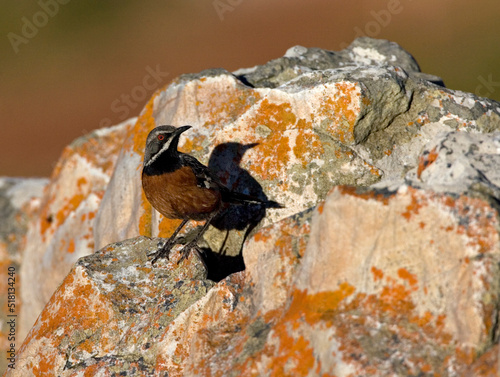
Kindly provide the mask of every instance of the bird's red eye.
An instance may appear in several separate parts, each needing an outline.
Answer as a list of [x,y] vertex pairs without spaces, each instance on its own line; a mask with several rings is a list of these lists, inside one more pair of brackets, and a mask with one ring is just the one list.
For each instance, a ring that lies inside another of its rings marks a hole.
[[159,141],[163,141],[165,138],[166,137],[162,134],[161,134],[157,136],[157,138]]

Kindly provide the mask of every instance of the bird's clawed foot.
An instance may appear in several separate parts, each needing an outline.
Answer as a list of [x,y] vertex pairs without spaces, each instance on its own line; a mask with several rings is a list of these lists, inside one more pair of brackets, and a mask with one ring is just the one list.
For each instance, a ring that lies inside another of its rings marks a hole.
[[198,247],[196,242],[189,242],[188,244],[183,247],[180,251],[181,256],[179,260],[177,261],[177,265],[178,265],[189,256],[191,250],[196,248],[197,249]]
[[[168,260],[172,247],[177,244],[185,244],[185,237],[181,236],[172,241],[172,238],[168,239],[166,243],[157,252],[147,255],[149,261],[152,257],[151,264],[154,265],[157,260],[164,257]],[[176,264],[178,265],[189,256],[190,251],[195,248],[197,248],[197,243],[192,241],[191,241],[180,250],[181,257]]]
[[157,260],[163,257],[165,257],[168,261],[169,259],[169,255],[172,247],[177,243],[179,239],[174,237],[170,237],[167,241],[156,253],[148,254],[147,256],[149,260],[152,256],[151,264],[154,265]]

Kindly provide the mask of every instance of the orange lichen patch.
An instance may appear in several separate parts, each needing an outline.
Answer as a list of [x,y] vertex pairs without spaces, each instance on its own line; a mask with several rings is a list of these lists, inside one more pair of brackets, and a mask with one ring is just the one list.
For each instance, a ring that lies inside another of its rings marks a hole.
[[[51,208],[56,196],[52,195],[46,198],[40,212],[40,233],[45,241],[45,236],[49,229],[54,229],[63,222],[65,218],[70,207],[67,206],[66,212],[64,209],[60,210],[57,218],[52,212]],[[77,199],[83,200],[83,194]],[[55,223],[56,220],[58,221]]]
[[378,269],[374,266],[372,266],[371,271],[373,275],[374,280],[375,282],[383,279],[384,275],[383,271],[379,269]]
[[457,233],[467,235],[468,239],[468,246],[478,247],[478,252],[483,253],[494,250],[497,247],[499,240],[498,232],[495,230],[499,227],[496,211],[485,201],[481,199],[468,197],[463,195],[458,198],[454,199],[448,196],[441,196],[437,198],[439,202],[448,207],[451,212],[457,217],[457,224],[456,229]]
[[321,214],[322,214],[324,210],[325,201],[324,203],[324,201],[320,203],[319,203],[316,208],[316,209],[320,215]]
[[348,150],[343,151],[345,150],[336,149],[335,151],[334,149],[334,154],[337,159],[345,159],[352,160],[354,157],[354,155],[352,151]]
[[74,253],[75,249],[75,243],[74,239],[71,239],[69,242],[69,244],[67,250],[68,253]]
[[180,224],[182,220],[176,220],[168,219],[164,217],[163,216],[161,222],[160,220],[159,228],[159,232],[158,237],[170,237],[176,229]]
[[380,177],[381,175],[381,170],[376,167],[373,165],[365,161],[363,161],[363,164],[369,168],[371,174],[375,176]]
[[258,242],[266,242],[272,238],[272,233],[271,235],[272,229],[273,228],[268,227],[260,229],[257,233],[254,234],[253,239]]
[[[312,371],[316,371],[318,375],[321,370],[321,362],[315,353],[314,348],[307,334],[302,331],[303,326],[314,325],[325,322],[325,313],[327,317],[336,310],[343,300],[354,292],[354,288],[344,283],[334,292],[325,292],[314,295],[308,295],[307,291],[295,290],[291,293],[293,297],[289,308],[284,312],[280,309],[267,312],[262,319],[266,323],[273,323],[271,336],[272,340],[265,343],[264,347],[251,357],[247,357],[241,364],[231,365],[232,370],[243,376],[250,376],[257,370],[257,365],[265,365],[268,376],[308,376]],[[234,353],[240,354],[248,340],[246,333],[243,337],[239,337],[239,341],[234,348]]]
[[[51,298],[19,350],[19,356],[30,349],[31,345],[40,342],[44,342],[46,351],[38,353],[40,373],[49,375],[55,368],[55,358],[59,359],[58,348],[64,338],[70,343],[68,347],[78,350],[81,340],[76,334],[83,331],[95,331],[103,325],[110,327],[111,313],[100,297],[99,294],[88,280],[86,275],[76,268],[71,271],[56,292]],[[91,344],[84,344],[84,348],[94,350],[98,349],[103,352],[109,351],[113,344],[101,338],[102,341]]]
[[387,283],[382,289],[382,290],[377,298],[379,301],[380,308],[386,312],[390,312],[394,314],[401,313],[406,313],[408,314],[415,309],[415,305],[412,301],[410,296],[411,292],[404,284],[400,284],[390,277],[386,277]]
[[[312,370],[320,370],[319,366],[320,358],[316,355],[308,337],[306,328],[334,328],[335,338],[340,344],[339,349],[345,362],[365,373],[369,370],[376,375],[395,352],[403,347],[411,359],[406,367],[415,372],[426,370],[437,374],[443,373],[450,364],[443,363],[445,359],[452,363],[451,357],[455,350],[449,346],[453,338],[445,331],[444,316],[427,312],[421,315],[417,313],[411,297],[416,285],[416,278],[403,268],[398,273],[400,279],[409,283],[410,287],[400,283],[396,279],[387,277],[382,291],[378,294],[355,293],[355,289],[347,283],[342,283],[336,291],[319,293],[310,295],[305,291],[293,291],[291,303],[285,313],[270,312],[266,316],[266,322],[271,323],[278,315],[279,321],[273,328],[273,338],[277,338],[280,342],[268,341],[260,357],[264,356],[281,362],[269,365],[272,371],[270,375],[275,376],[287,374],[305,376]],[[300,360],[303,356],[307,361],[305,369],[298,367],[294,360]],[[383,279],[383,272],[373,267],[372,272],[376,279]],[[303,347],[299,350],[294,347],[299,343]],[[254,362],[260,362],[257,357]]]
[[398,276],[402,279],[407,281],[411,287],[415,287],[417,285],[418,281],[418,280],[415,274],[411,274],[408,270],[404,268],[400,268],[397,272]]
[[477,350],[472,349],[467,347],[462,348],[460,347],[456,347],[455,351],[457,360],[462,364],[465,365],[470,365],[477,357]]
[[179,150],[184,153],[190,153],[196,151],[202,151],[203,149],[203,143],[206,139],[206,136],[202,135],[197,135],[197,136],[186,138],[185,141],[182,146],[179,147]]
[[340,82],[335,84],[337,88],[338,92],[333,98],[331,97],[324,99],[319,110],[320,115],[333,120],[327,130],[334,136],[334,138],[344,143],[350,143],[354,142],[354,128],[359,112],[359,103],[360,95],[357,87],[355,84],[347,82]]
[[344,185],[334,188],[343,194],[357,197],[366,200],[375,200],[387,206],[391,197],[392,196],[382,193],[378,193],[373,190],[367,190],[360,188],[356,186],[351,186]]
[[155,127],[156,127],[155,120],[153,116],[154,104],[155,98],[159,95],[160,91],[156,91],[149,100],[135,124],[129,131],[123,145],[123,149],[131,151],[143,156],[147,137],[148,133]]
[[292,220],[286,220],[281,223],[279,238],[275,242],[275,247],[281,250],[280,255],[288,255],[293,263],[297,263],[296,256],[297,254],[303,258],[307,244],[307,235],[310,234],[310,226],[307,222],[300,224]]
[[[75,275],[77,273],[74,269],[65,279],[57,292],[52,297],[47,305],[38,321],[39,325],[37,330],[33,337],[37,338],[41,336],[54,336],[57,329],[67,326],[71,323],[78,328],[87,329],[94,328],[96,324],[109,322],[110,317],[110,313],[101,306],[99,300],[95,301],[97,293],[89,282],[82,281],[85,277],[80,278]],[[72,292],[78,292],[77,296]]]
[[86,197],[82,194],[76,194],[68,200],[67,201],[66,205],[59,210],[55,215],[55,224],[54,224],[56,227],[63,223],[66,218],[69,214],[77,209],[81,203],[85,198]]
[[254,149],[259,157],[259,161],[252,167],[256,173],[265,179],[275,179],[280,177],[280,172],[284,171],[290,160],[290,155],[291,149],[290,142],[290,138],[286,133],[297,127],[297,120],[290,104],[286,103],[277,104],[270,101],[266,98],[259,103],[259,108],[255,113],[255,117],[248,120],[247,126],[255,130],[260,125],[265,125],[272,131],[264,141],[254,140],[248,140],[248,142],[260,142]]
[[463,376],[486,377],[498,377],[500,374],[500,366],[499,361],[500,349],[500,345],[497,344],[488,350],[471,365],[467,369]]
[[306,376],[313,369],[316,362],[313,347],[311,346],[309,341],[302,336],[294,336],[292,331],[288,329],[284,329],[280,333],[280,345],[278,353],[273,357],[273,364],[270,371],[270,376],[283,376],[287,375],[300,376]]
[[119,128],[108,132],[101,133],[97,136],[91,135],[78,139],[70,145],[65,147],[51,175],[52,182],[59,177],[64,166],[71,157],[76,154],[84,158],[93,166],[102,170],[105,174],[110,175],[113,170],[127,130]]
[[40,234],[45,235],[50,228],[51,228],[53,220],[53,215],[49,213],[49,206],[45,205],[41,212],[40,221]]
[[100,134],[98,137],[93,138],[89,138],[86,142],[75,148],[75,152],[82,156],[94,166],[100,168],[106,174],[110,176],[113,170],[127,132],[127,129],[119,129]]
[[310,163],[312,159],[319,158],[324,152],[324,150],[318,136],[312,130],[312,123],[307,122],[303,119],[298,119],[297,126],[300,130],[296,137],[295,144],[293,148],[293,152],[296,158],[301,162],[303,167],[305,167]]
[[88,184],[88,180],[84,177],[80,177],[77,181],[77,185],[80,190],[81,188],[81,187],[87,184]]
[[151,237],[152,235],[152,213],[153,209],[151,205],[148,201],[145,195],[143,190],[141,190],[141,195],[142,213],[139,220],[139,234],[144,236]]
[[429,166],[433,163],[434,163],[438,156],[437,147],[436,147],[430,151],[426,154],[423,154],[423,155],[419,157],[419,162],[417,170],[417,177],[420,178],[423,171]]
[[402,216],[409,221],[411,219],[412,215],[417,215],[422,207],[426,204],[427,201],[423,194],[422,194],[416,189],[409,187],[408,192],[410,196],[411,203],[407,206],[406,207],[406,211],[402,213]]
[[218,91],[214,89],[214,85],[210,82],[200,85],[197,95],[203,98],[199,105],[199,112],[204,114],[207,118],[206,124],[224,124],[233,121],[249,110],[251,106],[261,99],[261,95],[258,91],[242,86],[237,85],[231,86],[224,86],[223,90]]
[[66,220],[67,216],[78,208],[83,200],[85,200],[86,196],[86,192],[82,192],[79,188],[75,190],[80,192],[76,193],[70,198],[65,200],[66,204],[55,213],[56,214],[52,213],[52,206],[55,200],[54,195],[46,199],[40,213],[40,232],[44,241],[45,241],[47,232],[51,229],[55,229],[62,224]]
[[247,359],[244,364],[238,366],[238,370],[242,371],[242,375],[249,375],[248,371],[252,370],[256,362],[263,362],[259,358],[272,358],[273,362],[267,366],[270,376],[282,376],[286,375],[301,376],[307,376],[313,370],[319,371],[321,367],[310,341],[301,330],[302,325],[315,325],[326,320],[339,306],[342,301],[354,293],[354,288],[346,283],[342,283],[336,292],[324,292],[313,295],[309,295],[307,291],[293,290],[291,304],[288,310],[282,315],[281,310],[268,311],[264,317],[266,323],[272,322],[277,318],[282,317],[273,327],[272,336],[276,341],[267,342],[259,354]]
[[82,222],[89,220],[89,221],[94,219],[96,215],[96,211],[91,211],[93,212],[90,212],[82,214],[80,218]]
[[56,365],[57,361],[58,358],[56,354],[51,355],[47,354],[44,354],[45,357],[41,358],[40,359],[38,364],[34,364],[32,368],[34,376],[48,376],[54,369],[54,365]]
[[[353,295],[349,301],[343,301],[336,310],[331,313],[329,319],[336,328],[337,338],[340,342],[344,361],[363,369],[369,366],[379,371],[379,367],[383,366],[394,352],[404,348],[411,361],[406,367],[411,371],[420,371],[424,369],[438,374],[444,372],[448,366],[443,361],[442,355],[452,355],[449,345],[453,338],[445,331],[443,315],[434,315],[428,312],[419,316],[415,311],[415,306],[411,299],[411,290],[393,280],[389,280],[381,293],[368,295],[360,293]],[[370,324],[375,323],[377,328]]]

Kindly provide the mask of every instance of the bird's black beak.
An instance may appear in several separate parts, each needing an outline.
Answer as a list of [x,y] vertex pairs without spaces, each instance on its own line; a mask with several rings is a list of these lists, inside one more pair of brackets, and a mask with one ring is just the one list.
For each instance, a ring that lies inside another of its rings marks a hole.
[[178,136],[189,129],[193,127],[192,126],[186,125],[187,126],[182,126],[177,128],[175,131],[175,136]]

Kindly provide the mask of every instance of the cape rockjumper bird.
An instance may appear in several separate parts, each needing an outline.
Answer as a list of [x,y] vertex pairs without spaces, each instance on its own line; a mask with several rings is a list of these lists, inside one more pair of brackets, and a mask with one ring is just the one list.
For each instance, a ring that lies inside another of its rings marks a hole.
[[161,249],[154,256],[151,262],[153,265],[160,257],[168,257],[171,249],[175,243],[177,234],[189,220],[206,221],[201,230],[194,239],[182,248],[179,263],[189,255],[189,251],[194,248],[214,217],[230,204],[256,204],[265,205],[270,208],[282,208],[281,204],[271,201],[265,201],[228,189],[208,167],[202,164],[195,158],[187,154],[179,152],[177,148],[180,136],[184,132],[191,128],[191,126],[176,127],[168,125],[163,125],[152,130],[147,137],[142,175],[142,186],[147,199],[156,210],[166,217],[172,219],[182,219],[181,223]]

